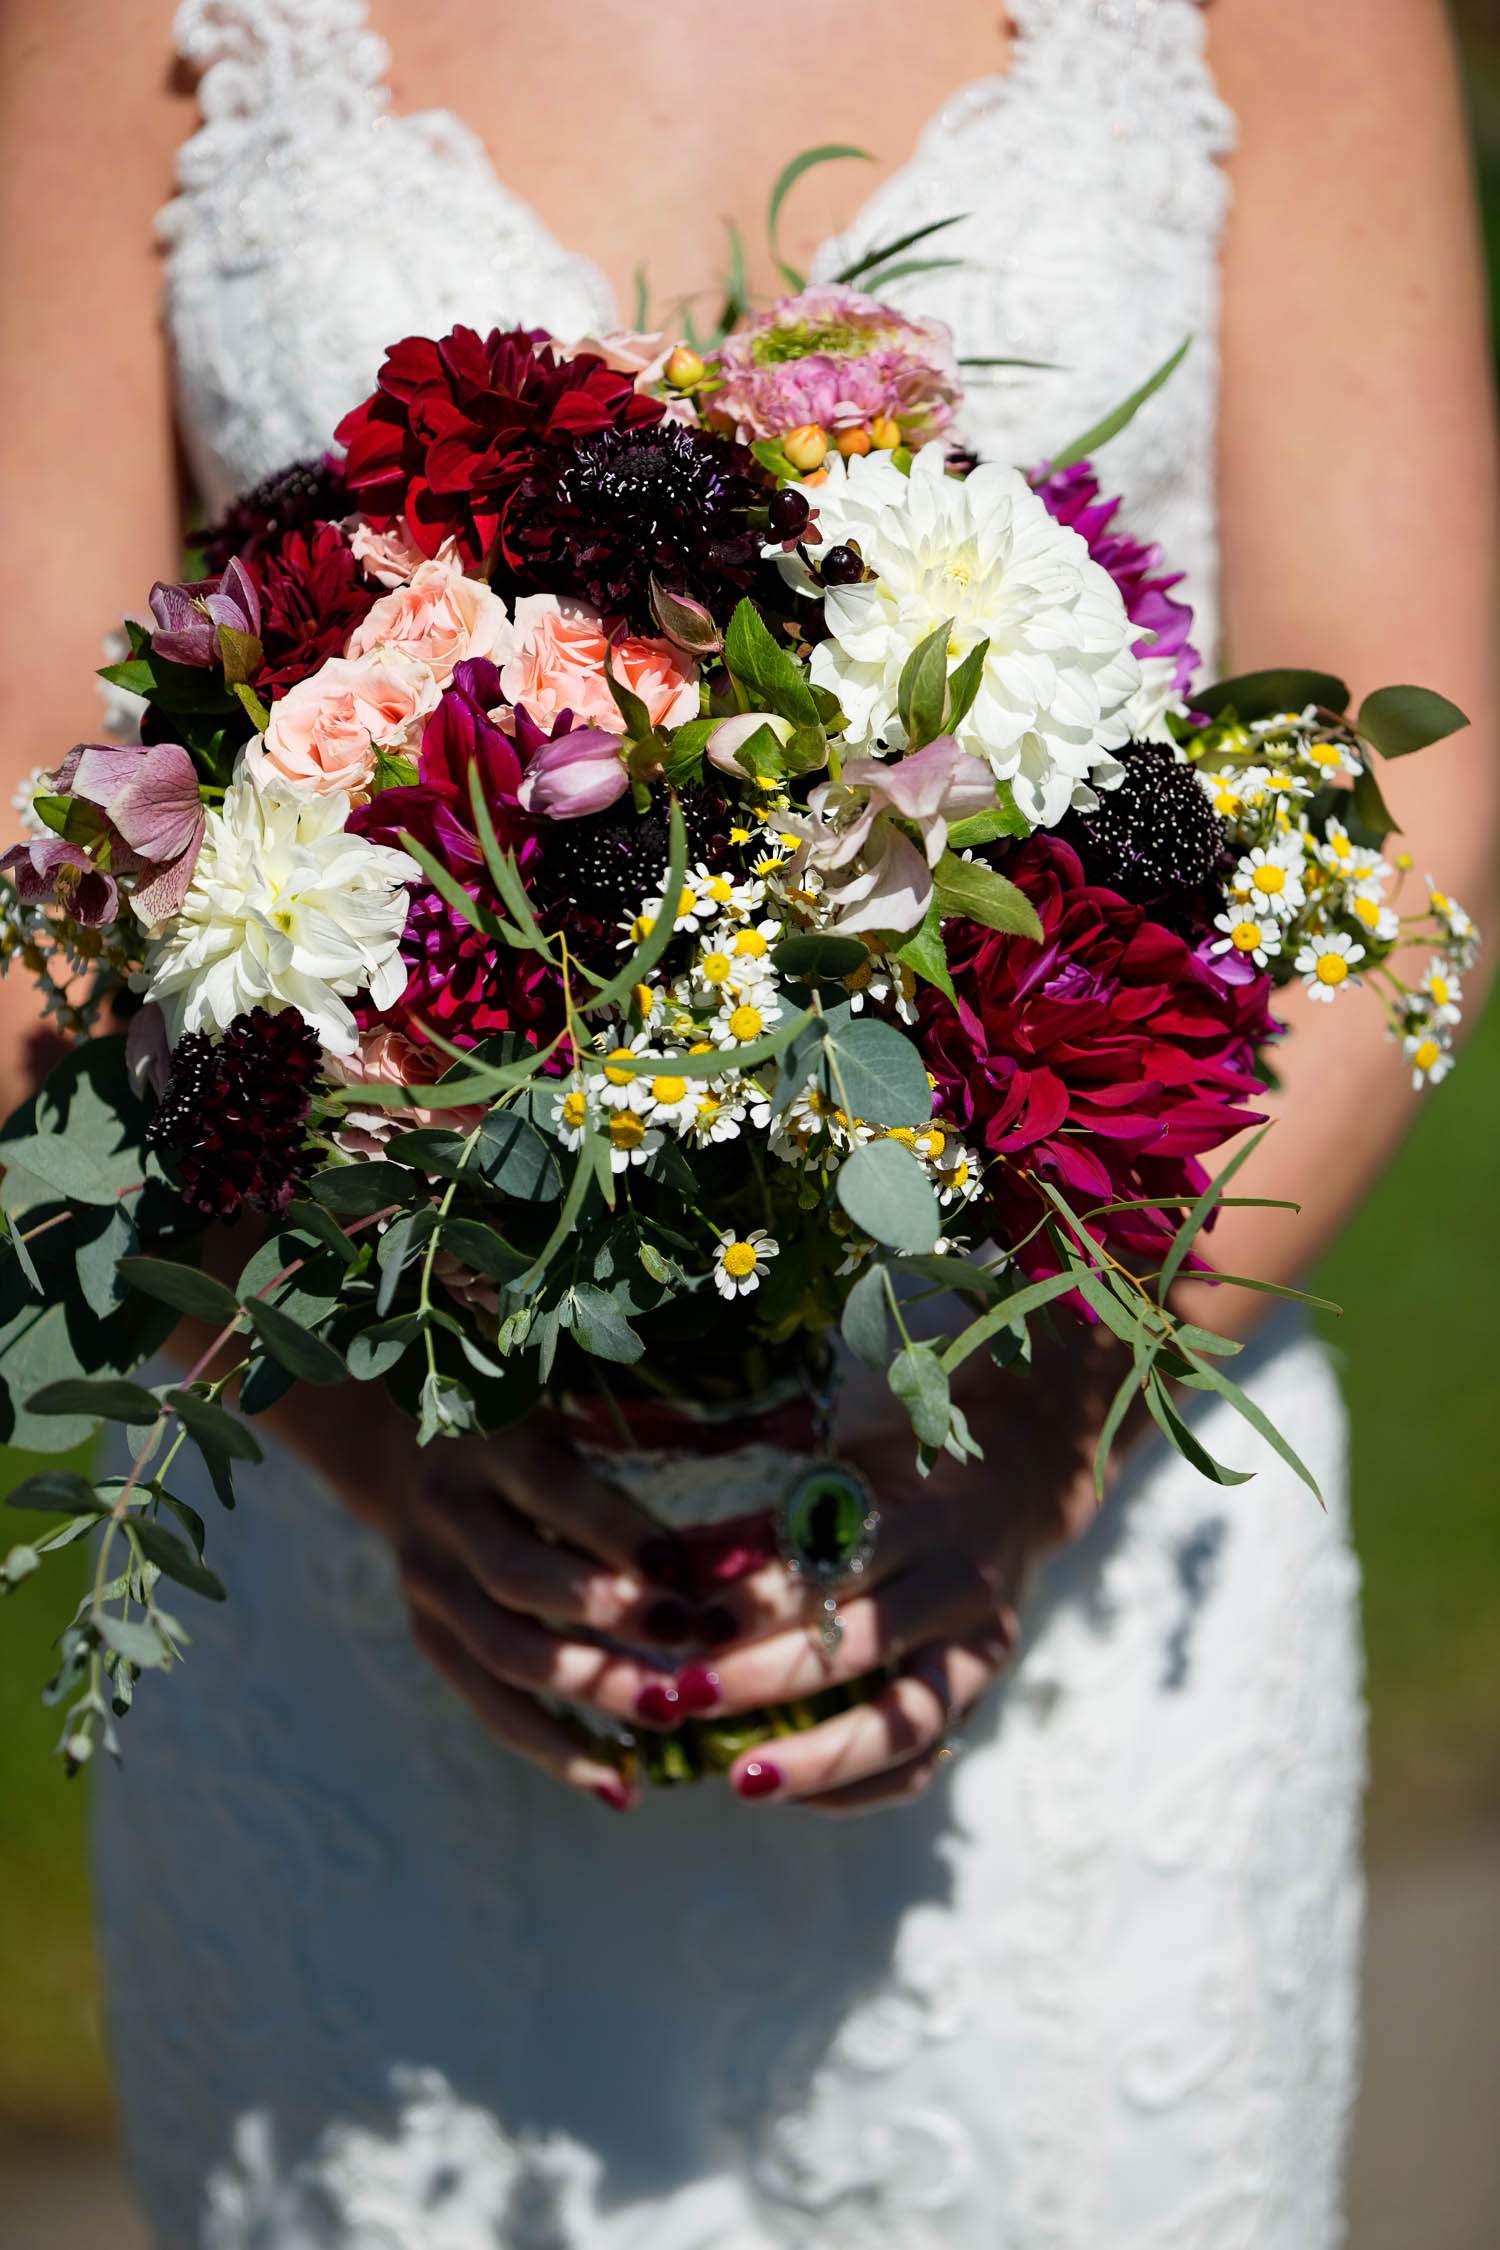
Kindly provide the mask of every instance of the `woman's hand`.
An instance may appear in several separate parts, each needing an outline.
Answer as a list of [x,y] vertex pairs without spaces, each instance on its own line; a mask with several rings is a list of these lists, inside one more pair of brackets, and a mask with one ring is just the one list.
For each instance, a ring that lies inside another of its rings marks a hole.
[[738,1758],[729,1776],[748,1801],[796,1801],[814,1810],[841,1815],[908,1800],[924,1791],[943,1761],[947,1737],[1004,1669],[1015,1646],[1017,1606],[1031,1571],[1047,1552],[1075,1537],[1096,1513],[1092,1466],[1095,1435],[1119,1374],[1112,1340],[1089,1333],[1038,1351],[1038,1363],[1024,1380],[986,1372],[983,1395],[964,1402],[986,1459],[963,1465],[944,1459],[924,1481],[914,1470],[909,1430],[882,1430],[843,1447],[843,1456],[864,1470],[878,1496],[882,1517],[871,1564],[839,1606],[842,1639],[830,1655],[820,1637],[821,1594],[771,1563],[726,1591],[711,1636],[722,1644],[711,1669],[697,1665],[681,1676],[693,1712],[718,1717],[812,1694],[892,1666],[898,1674],[872,1701]]

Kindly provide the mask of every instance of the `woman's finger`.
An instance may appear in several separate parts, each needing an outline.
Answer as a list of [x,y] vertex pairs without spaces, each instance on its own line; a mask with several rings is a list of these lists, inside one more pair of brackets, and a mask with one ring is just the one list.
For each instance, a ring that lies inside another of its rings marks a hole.
[[551,1631],[519,1613],[496,1605],[444,1550],[413,1542],[402,1555],[402,1583],[412,1609],[435,1619],[489,1675],[515,1688],[592,1708],[626,1724],[669,1728],[685,1717],[659,1671],[631,1657]]
[[650,1587],[638,1571],[611,1570],[569,1545],[543,1539],[530,1522],[492,1489],[445,1487],[426,1493],[421,1504],[424,1528],[458,1558],[492,1600],[504,1607],[583,1629],[672,1646],[692,1639],[695,1621],[691,1608],[679,1598]]
[[1004,1604],[1004,1592],[974,1558],[950,1552],[938,1555],[873,1592],[839,1602],[837,1615],[843,1634],[834,1650],[825,1648],[816,1622],[801,1622],[758,1641],[716,1652],[712,1675],[717,1700],[710,1707],[716,1714],[746,1711],[816,1693],[829,1685],[861,1678],[901,1660],[925,1643],[962,1637],[987,1627]]
[[480,1666],[435,1617],[420,1611],[413,1618],[413,1635],[419,1648],[475,1712],[492,1734],[506,1747],[571,1789],[589,1792],[618,1811],[632,1810],[639,1801],[639,1788],[603,1759],[590,1755],[564,1723],[548,1714],[533,1698],[498,1681]]
[[932,1752],[940,1749],[951,1726],[970,1709],[1006,1664],[1012,1644],[1011,1634],[997,1626],[960,1641],[933,1644],[919,1651],[904,1670],[871,1701],[846,1711],[801,1734],[782,1738],[742,1756],[730,1771],[731,1786],[750,1802],[800,1801],[831,1810],[855,1809],[866,1803],[904,1798],[927,1784]]
[[617,1569],[661,1578],[673,1591],[686,1579],[685,1556],[679,1572],[670,1560],[681,1548],[646,1512],[589,1471],[573,1451],[533,1418],[505,1436],[486,1456],[490,1476],[508,1501],[535,1524]]

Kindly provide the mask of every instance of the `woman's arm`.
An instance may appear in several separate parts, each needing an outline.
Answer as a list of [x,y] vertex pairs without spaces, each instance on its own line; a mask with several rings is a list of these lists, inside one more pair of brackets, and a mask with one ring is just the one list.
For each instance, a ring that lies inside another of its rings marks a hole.
[[[1219,81],[1241,124],[1225,272],[1221,466],[1227,671],[1300,663],[1340,673],[1359,696],[1393,680],[1414,681],[1452,696],[1473,720],[1469,732],[1380,773],[1413,865],[1405,897],[1416,905],[1426,870],[1462,901],[1496,945],[1497,639],[1496,559],[1500,543],[1492,372],[1469,152],[1452,43],[1437,0],[1216,0],[1209,17]],[[1285,1087],[1272,1106],[1280,1122],[1236,1186],[1299,1201],[1301,1215],[1229,1211],[1210,1240],[1212,1261],[1224,1270],[1287,1279],[1317,1251],[1357,1202],[1416,1111],[1409,1075],[1381,1035],[1378,999],[1367,991],[1313,1010],[1294,986],[1276,1006],[1292,1030],[1276,1061]],[[1244,1327],[1264,1300],[1195,1287],[1192,1318]],[[1485,977],[1465,979],[1471,1013]]]
[[[7,519],[0,543],[0,821],[7,845],[21,832],[9,798],[25,773],[58,763],[74,741],[98,737],[102,714],[93,681],[104,636],[160,575],[176,576],[179,534],[166,359],[160,328],[160,265],[153,239],[154,215],[171,189],[172,151],[184,128],[184,108],[166,81],[170,9],[159,0],[8,0],[0,10],[0,234],[5,268],[0,296],[0,484]],[[39,1017],[27,979],[17,971],[0,983],[0,1115],[28,1091],[27,1049]]]

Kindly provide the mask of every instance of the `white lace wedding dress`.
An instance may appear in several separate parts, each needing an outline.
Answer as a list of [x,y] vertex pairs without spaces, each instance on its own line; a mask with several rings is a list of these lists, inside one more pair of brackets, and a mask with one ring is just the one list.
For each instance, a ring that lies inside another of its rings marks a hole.
[[[1225,1493],[1160,1454],[1144,1458],[1092,1535],[1050,1573],[1013,1674],[971,1727],[969,1750],[919,1808],[847,1825],[737,1803],[718,1787],[658,1798],[627,1820],[559,1791],[497,1748],[410,1648],[389,1556],[288,1456],[271,1463],[213,1535],[231,1602],[195,1611],[189,1668],[140,1697],[123,1776],[100,1777],[97,1886],[128,2149],[162,2250],[1320,2250],[1339,2241],[1339,2157],[1353,2083],[1361,1757],[1355,1570],[1344,1538],[1341,1409],[1321,1353],[1293,1328],[1262,1345],[1248,1378],[1323,1480],[1327,1515],[1241,1427],[1208,1414],[1207,1442],[1260,1476]],[[1213,643],[1216,264],[1231,123],[1210,84],[1193,0],[1012,0],[1014,67],[957,94],[822,266],[955,210],[963,268],[908,285],[956,328],[962,351],[1056,363],[976,383],[967,420],[978,445],[1025,462],[1082,429],[1193,332],[1188,365],[1108,454],[1108,476],[1191,575],[1203,641]],[[187,0],[177,27],[205,112],[163,223],[185,442],[213,499],[321,446],[398,335],[517,319],[576,334],[615,322],[608,286],[497,179],[473,131],[446,113],[394,117],[358,0]]]

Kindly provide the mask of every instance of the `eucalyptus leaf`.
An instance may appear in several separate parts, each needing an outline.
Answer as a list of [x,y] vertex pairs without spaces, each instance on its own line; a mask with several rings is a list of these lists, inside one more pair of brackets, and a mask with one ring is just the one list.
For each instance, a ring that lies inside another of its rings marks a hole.
[[195,1266],[156,1257],[130,1256],[119,1261],[120,1278],[131,1289],[168,1306],[178,1312],[219,1326],[234,1320],[241,1309],[235,1297],[225,1285]]
[[95,1621],[101,1639],[119,1658],[141,1670],[167,1668],[173,1654],[150,1618],[126,1619],[102,1611]]
[[827,1028],[818,1060],[818,1082],[825,1094],[846,1109],[851,1119],[889,1127],[917,1127],[931,1122],[933,1094],[920,1053],[910,1039],[879,1018],[860,1015]]
[[554,1149],[529,1120],[515,1109],[492,1110],[483,1121],[473,1160],[482,1177],[495,1191],[523,1202],[551,1202],[562,1193],[561,1171]]
[[77,1471],[58,1469],[36,1471],[11,1487],[6,1496],[6,1504],[13,1508],[38,1512],[97,1515],[107,1512],[107,1504],[98,1498],[90,1481]]
[[891,1361],[888,1376],[889,1387],[905,1406],[920,1444],[934,1451],[941,1449],[947,1440],[950,1420],[950,1391],[948,1375],[936,1350],[923,1342],[904,1346]]
[[422,1191],[420,1182],[407,1167],[377,1159],[324,1168],[313,1176],[308,1186],[312,1198],[327,1210],[348,1217],[369,1217],[391,1206],[400,1206]]
[[772,950],[771,961],[783,976],[805,983],[842,981],[868,965],[869,950],[861,939],[814,932],[785,937]]
[[1146,1405],[1157,1425],[1177,1451],[1201,1474],[1214,1483],[1223,1486],[1239,1485],[1251,1481],[1251,1472],[1238,1471],[1223,1464],[1210,1454],[1174,1406],[1160,1379],[1153,1370],[1148,1376],[1144,1388]]
[[131,1524],[131,1535],[139,1544],[143,1553],[165,1576],[211,1600],[222,1601],[227,1597],[221,1580],[194,1556],[188,1546],[160,1523],[133,1517]]
[[320,1386],[334,1386],[344,1381],[348,1373],[343,1361],[332,1346],[303,1326],[282,1309],[256,1297],[243,1307],[264,1347],[294,1379]]
[[160,1417],[160,1404],[151,1392],[139,1384],[122,1379],[77,1377],[53,1382],[34,1394],[29,1403],[32,1413],[47,1416],[85,1416],[137,1425],[151,1425]]
[[582,1349],[596,1357],[622,1364],[631,1364],[642,1357],[644,1347],[641,1338],[630,1326],[614,1296],[590,1284],[583,1284],[570,1290],[564,1306],[564,1322]]
[[841,1166],[836,1177],[836,1190],[840,1203],[856,1225],[871,1238],[900,1251],[923,1252],[931,1250],[941,1234],[941,1220],[935,1196],[918,1160],[898,1142],[882,1139],[856,1148]]
[[165,1403],[170,1405],[188,1432],[205,1455],[214,1454],[256,1465],[264,1461],[264,1453],[257,1440],[238,1419],[220,1405],[184,1388],[175,1388],[165,1393]]
[[871,1263],[857,1278],[845,1302],[841,1320],[841,1332],[844,1343],[855,1357],[874,1369],[883,1369],[887,1366],[890,1322],[885,1273],[879,1263]]
[[1214,719],[1231,712],[1244,723],[1300,712],[1310,705],[1342,714],[1347,708],[1350,694],[1346,683],[1336,676],[1305,669],[1275,668],[1230,678],[1195,692],[1190,699],[1193,708]]

